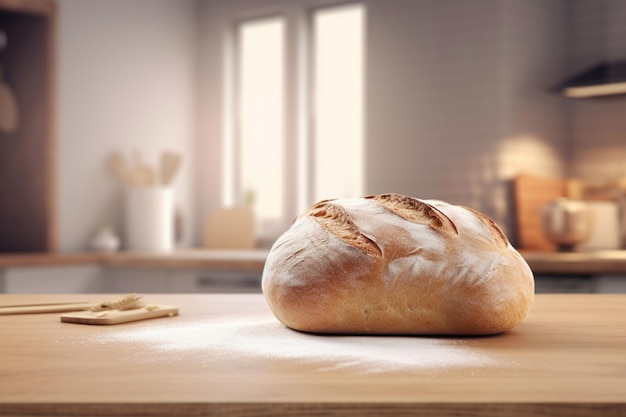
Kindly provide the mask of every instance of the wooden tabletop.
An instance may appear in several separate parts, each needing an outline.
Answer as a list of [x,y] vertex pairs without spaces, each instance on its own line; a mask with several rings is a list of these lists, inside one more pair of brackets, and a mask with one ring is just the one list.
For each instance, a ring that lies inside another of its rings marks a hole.
[[[493,337],[455,338],[332,336],[309,335],[286,329],[273,318],[261,295],[202,295],[145,295],[146,302],[179,306],[181,315],[113,326],[94,326],[59,322],[59,313],[0,316],[0,415],[74,416],[129,415],[161,416],[170,415],[294,416],[311,415],[342,415],[541,416],[626,416],[626,295],[537,295],[530,317],[513,331]],[[112,297],[103,295],[5,295],[0,295],[0,305],[49,301],[82,301],[99,302]]]

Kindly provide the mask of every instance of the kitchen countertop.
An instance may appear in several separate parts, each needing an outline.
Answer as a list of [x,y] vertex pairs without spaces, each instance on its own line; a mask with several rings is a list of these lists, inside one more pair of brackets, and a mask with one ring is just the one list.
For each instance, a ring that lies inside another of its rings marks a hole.
[[[180,316],[109,326],[94,326],[59,322],[59,313],[0,316],[0,353],[0,416],[30,415],[47,416],[139,415],[152,416],[178,415],[281,416],[324,415],[354,415],[525,416],[529,415],[572,416],[623,416],[626,412],[626,295],[538,295],[529,317],[518,328],[501,335],[486,337],[381,337],[312,335],[288,330],[275,320],[261,295],[153,295],[145,296],[145,302],[180,306]],[[49,301],[100,301],[116,296],[54,295],[2,295],[0,305]]]
[[131,252],[99,253],[95,252],[75,253],[40,253],[0,254],[0,268],[27,266],[60,266],[88,264],[116,267],[161,268],[227,269],[234,269],[246,271],[262,271],[268,251],[264,250],[219,250],[187,249],[165,253]]
[[[227,269],[262,272],[268,250],[264,249],[252,250],[218,250],[188,249],[165,253],[118,252],[109,254],[91,252],[62,254],[46,253],[24,254],[0,254],[0,268],[26,266],[45,266],[87,264],[97,264],[114,267],[163,268]],[[580,275],[609,274],[626,275],[626,250],[609,250],[582,252],[538,252],[520,250],[535,274],[576,274]]]
[[535,274],[577,274],[581,275],[610,274],[626,275],[626,250],[602,250],[583,252],[534,252],[521,250],[520,252],[527,262]]

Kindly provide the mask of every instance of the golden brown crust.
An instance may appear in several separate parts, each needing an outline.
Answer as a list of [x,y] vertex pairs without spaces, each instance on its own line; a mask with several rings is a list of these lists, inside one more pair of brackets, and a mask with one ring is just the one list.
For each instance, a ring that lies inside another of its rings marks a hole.
[[339,205],[335,205],[328,201],[324,201],[313,206],[305,215],[310,216],[330,233],[338,237],[347,243],[371,254],[381,256],[381,249],[371,240],[362,234],[346,210]]
[[419,200],[395,194],[386,194],[364,198],[327,201],[317,204],[297,219],[293,226],[279,238],[270,251],[263,275],[263,292],[275,316],[287,326],[302,331],[325,333],[388,334],[444,334],[467,335],[494,334],[513,328],[523,320],[532,304],[534,289],[532,273],[523,259],[509,244],[499,227],[488,217],[474,210],[437,201]]

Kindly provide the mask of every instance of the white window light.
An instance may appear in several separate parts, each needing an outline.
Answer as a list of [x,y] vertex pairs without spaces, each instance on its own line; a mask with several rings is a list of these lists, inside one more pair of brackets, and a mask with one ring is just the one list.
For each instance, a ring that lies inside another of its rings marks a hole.
[[238,115],[236,150],[237,184],[235,188],[240,195],[234,197],[238,201],[245,200],[247,196],[253,196],[256,214],[261,219],[280,219],[283,215],[284,121],[284,42],[285,22],[281,17],[242,23],[239,28],[237,109]]
[[313,77],[314,117],[313,135],[315,159],[314,165],[314,201],[332,198],[353,197],[363,195],[363,178],[364,138],[363,119],[364,97],[363,87],[364,81],[364,22],[365,8],[361,3],[316,10],[313,16]]

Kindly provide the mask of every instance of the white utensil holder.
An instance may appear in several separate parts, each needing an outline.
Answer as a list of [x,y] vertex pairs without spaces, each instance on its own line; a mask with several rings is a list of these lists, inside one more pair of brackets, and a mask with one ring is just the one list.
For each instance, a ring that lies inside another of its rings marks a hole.
[[131,251],[150,252],[165,252],[173,249],[174,235],[174,214],[173,191],[170,187],[135,187],[127,189],[125,199],[125,216],[126,248]]

